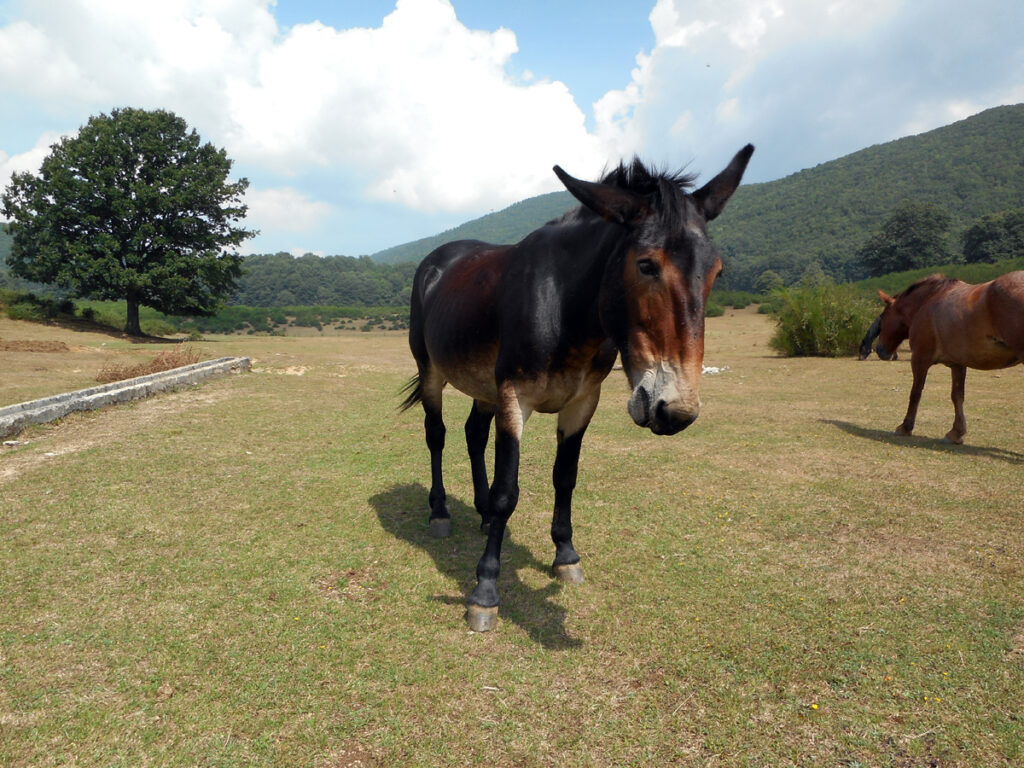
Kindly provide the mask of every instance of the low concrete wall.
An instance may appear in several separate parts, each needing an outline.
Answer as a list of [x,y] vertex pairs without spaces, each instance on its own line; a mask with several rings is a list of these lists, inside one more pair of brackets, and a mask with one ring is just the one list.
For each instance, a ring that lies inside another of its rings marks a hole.
[[0,437],[16,434],[26,426],[56,420],[74,411],[91,410],[107,405],[140,399],[157,393],[194,384],[217,375],[248,370],[252,364],[248,357],[225,357],[144,376],[0,408]]

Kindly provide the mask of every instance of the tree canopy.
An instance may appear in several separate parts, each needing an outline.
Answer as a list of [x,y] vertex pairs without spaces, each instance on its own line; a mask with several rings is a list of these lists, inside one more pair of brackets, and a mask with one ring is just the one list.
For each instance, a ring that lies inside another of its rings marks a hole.
[[964,259],[969,263],[985,262],[990,263],[1018,256],[1024,254],[1024,207],[983,216],[964,232],[962,237]]
[[205,142],[171,111],[124,108],[92,117],[77,135],[53,145],[38,174],[16,173],[1,198],[14,242],[8,259],[14,274],[35,282],[56,284],[76,297],[104,300],[125,299],[129,308],[125,332],[141,336],[137,309],[142,304],[168,314],[206,315],[215,311],[220,301],[230,295],[241,272],[241,256],[223,249],[236,247],[255,233],[237,226],[247,209],[240,201],[249,181],[227,181],[232,164],[225,151]]
[[865,266],[870,276],[874,276],[950,262],[953,258],[945,239],[952,222],[951,216],[935,204],[904,201],[896,206],[879,231],[870,237],[857,253],[857,257]]

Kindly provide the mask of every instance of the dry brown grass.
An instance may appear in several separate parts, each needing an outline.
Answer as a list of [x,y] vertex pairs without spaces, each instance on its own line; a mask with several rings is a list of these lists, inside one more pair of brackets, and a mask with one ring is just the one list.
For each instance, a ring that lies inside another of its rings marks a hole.
[[115,382],[166,371],[176,368],[194,364],[202,360],[202,355],[188,346],[161,351],[148,362],[133,365],[115,364],[109,364],[104,366],[96,377],[96,381],[102,384]]
[[[499,627],[485,636],[466,631],[463,608],[481,550],[461,429],[470,401],[457,394],[444,398],[449,437],[444,466],[455,528],[449,540],[432,540],[426,530],[429,465],[420,415],[394,410],[412,365],[402,334],[347,334],[332,338],[222,337],[204,343],[204,353],[253,357],[253,373],[28,429],[20,445],[0,451],[0,605],[0,764],[20,768],[65,765],[295,766],[303,768],[410,765],[621,766],[1018,766],[1024,757],[1020,702],[1024,700],[1024,532],[1019,501],[1024,495],[1024,422],[1020,370],[967,374],[967,446],[940,444],[951,418],[948,372],[936,370],[923,399],[918,437],[895,438],[911,381],[907,361],[781,360],[765,348],[771,321],[747,311],[708,320],[707,364],[729,369],[704,381],[702,418],[680,437],[659,439],[634,428],[624,410],[628,390],[621,373],[612,374],[585,443],[573,522],[588,581],[570,589],[548,573],[554,417],[535,415],[524,433],[520,502],[505,546]],[[45,366],[56,380],[93,362],[97,340],[75,335],[71,353],[10,353],[0,387]],[[127,363],[155,351],[124,345],[102,351]],[[12,338],[47,338],[21,328]]]
[[0,352],[66,352],[70,351],[70,347],[62,341],[14,340],[6,340],[0,339]]

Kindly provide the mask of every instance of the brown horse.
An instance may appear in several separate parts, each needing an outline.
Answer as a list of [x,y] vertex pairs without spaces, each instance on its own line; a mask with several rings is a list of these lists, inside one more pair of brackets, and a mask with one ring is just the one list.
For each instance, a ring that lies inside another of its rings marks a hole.
[[919,280],[897,296],[891,297],[879,291],[885,307],[881,316],[876,351],[884,359],[892,359],[899,345],[909,337],[913,380],[907,413],[896,432],[904,436],[912,433],[919,403],[929,368],[935,364],[945,364],[952,372],[952,398],[955,414],[952,428],[944,439],[960,445],[967,430],[963,407],[966,368],[992,370],[1013,366],[1024,361],[1024,271],[1016,271],[983,284],[975,285],[938,275]]
[[[723,264],[706,230],[738,186],[754,147],[747,145],[717,177],[692,192],[692,176],[652,172],[638,161],[611,171],[599,184],[578,180],[555,166],[556,176],[583,205],[528,235],[516,245],[493,245],[477,241],[458,241],[439,247],[421,262],[414,280],[410,320],[410,346],[419,371],[409,385],[405,408],[421,402],[425,412],[426,441],[431,455],[430,530],[435,537],[449,534],[450,520],[441,472],[445,430],[441,412],[442,390],[448,382],[474,400],[465,428],[477,510],[488,539],[477,569],[477,584],[468,601],[468,621],[473,630],[484,631],[496,625],[501,544],[506,525],[517,504],[520,437],[532,412],[558,413],[557,448],[553,474],[555,497],[551,535],[555,546],[554,575],[567,582],[582,581],[581,561],[572,544],[571,505],[583,435],[597,407],[602,385],[619,353],[632,389],[627,410],[637,425],[666,436],[683,430],[697,418],[704,346],[704,315],[707,296]],[[484,457],[492,420],[496,422],[494,478],[489,488]]]

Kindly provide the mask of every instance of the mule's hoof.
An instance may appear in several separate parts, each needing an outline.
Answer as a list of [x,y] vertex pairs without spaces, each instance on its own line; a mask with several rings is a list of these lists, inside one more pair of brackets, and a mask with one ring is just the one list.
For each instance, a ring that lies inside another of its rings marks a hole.
[[895,433],[897,435],[904,436],[908,436],[912,434],[912,430],[908,429],[902,424],[896,428]]
[[466,618],[470,629],[476,632],[486,632],[492,630],[497,625],[498,610],[498,606],[488,607],[483,607],[469,603]]
[[571,564],[557,564],[553,565],[553,572],[555,577],[560,581],[571,584],[578,584],[584,581],[582,565],[578,562]]
[[434,518],[429,521],[429,529],[430,535],[434,538],[443,538],[448,537],[451,531],[451,518]]

